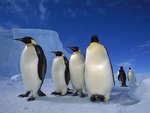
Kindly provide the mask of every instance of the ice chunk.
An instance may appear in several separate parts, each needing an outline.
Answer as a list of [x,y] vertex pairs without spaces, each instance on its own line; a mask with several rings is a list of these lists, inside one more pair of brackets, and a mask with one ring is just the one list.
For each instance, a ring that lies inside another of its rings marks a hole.
[[10,78],[11,81],[16,82],[21,80],[22,79],[21,74],[17,74],[15,75]]
[[20,58],[22,51],[24,47],[24,44],[20,42],[13,40],[13,39],[17,38],[21,38],[26,36],[30,36],[34,38],[37,42],[43,49],[47,59],[47,75],[50,76],[51,76],[51,69],[52,61],[54,57],[54,55],[50,52],[53,51],[58,50],[63,51],[66,56],[69,57],[69,54],[64,50],[63,45],[60,40],[58,35],[57,32],[51,30],[33,29],[13,29],[11,30],[1,30],[0,33],[0,43],[1,41],[0,48],[0,53],[1,51],[0,60],[0,73],[4,73],[0,76],[6,76],[6,75],[10,77],[9,75],[14,75],[18,73],[20,73]]

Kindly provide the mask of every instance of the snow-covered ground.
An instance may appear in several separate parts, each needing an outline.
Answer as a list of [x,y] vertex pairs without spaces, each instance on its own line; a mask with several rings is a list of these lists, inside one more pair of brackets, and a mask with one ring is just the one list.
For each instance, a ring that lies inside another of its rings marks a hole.
[[37,97],[35,101],[29,102],[26,101],[26,98],[21,98],[17,97],[19,94],[24,93],[24,90],[22,82],[20,79],[20,75],[15,75],[14,78],[9,79],[9,78],[4,77],[0,77],[0,113],[150,113],[150,106],[149,108],[150,102],[150,78],[146,79],[139,83],[138,87],[134,90],[128,87],[126,88],[119,87],[118,85],[112,89],[111,97],[109,102],[97,102],[95,103],[90,101],[88,97],[83,98],[77,97],[73,97],[69,95],[60,97],[61,96],[53,96],[49,94],[52,92],[52,84],[51,79],[46,79],[43,85],[42,90],[48,95],[45,97]]
[[[11,30],[0,30],[0,43],[1,41],[0,50],[1,54],[0,63],[0,74],[1,72],[0,79],[0,113],[150,113],[150,77],[149,74],[143,74],[143,73],[139,76],[138,80],[145,79],[137,83],[138,87],[134,89],[128,88],[130,87],[125,88],[119,87],[119,84],[112,89],[111,97],[109,102],[97,102],[95,103],[90,101],[88,97],[83,98],[77,97],[72,97],[71,95],[65,96],[59,97],[61,96],[56,96],[50,95],[53,90],[52,86],[52,82],[50,78],[51,69],[51,65],[54,55],[49,54],[53,50],[60,50],[64,52],[67,57],[69,57],[69,53],[63,48],[63,45],[59,38],[57,32],[49,30],[35,29],[13,29]],[[20,74],[11,77],[11,75],[16,73],[20,73],[19,62],[20,57],[22,50],[24,46],[23,44],[12,40],[15,38],[25,37],[23,36],[31,36],[35,38],[39,45],[40,44],[44,51],[47,59],[48,68],[47,69],[47,74],[46,79],[43,85],[42,90],[48,95],[45,97],[38,97],[35,101],[29,102],[26,101],[27,98],[22,98],[16,97],[20,94],[25,93],[24,88],[22,83],[22,79]],[[148,79],[145,78],[149,77]]]

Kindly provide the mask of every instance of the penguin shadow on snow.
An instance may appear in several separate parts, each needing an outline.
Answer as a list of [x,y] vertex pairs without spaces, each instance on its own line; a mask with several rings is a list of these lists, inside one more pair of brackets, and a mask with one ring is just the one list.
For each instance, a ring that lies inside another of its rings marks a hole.
[[41,101],[45,101],[55,103],[89,103],[90,101],[88,97],[82,98],[78,96],[76,97],[70,96],[72,95],[69,95],[65,96],[52,96],[40,97],[35,100]]
[[123,105],[133,105],[138,103],[140,101],[138,100],[137,100],[131,97],[130,93],[133,92],[130,90],[132,89],[128,87],[124,88],[120,87],[121,88],[117,87],[114,87],[112,90],[111,96],[110,97],[110,101],[108,102],[115,103]]

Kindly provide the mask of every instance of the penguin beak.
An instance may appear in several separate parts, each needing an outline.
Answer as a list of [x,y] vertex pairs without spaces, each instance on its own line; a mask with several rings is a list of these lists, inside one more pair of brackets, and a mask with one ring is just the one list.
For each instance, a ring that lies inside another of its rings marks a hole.
[[22,41],[22,38],[17,38],[13,40]]
[[24,42],[23,38],[17,38],[13,40]]

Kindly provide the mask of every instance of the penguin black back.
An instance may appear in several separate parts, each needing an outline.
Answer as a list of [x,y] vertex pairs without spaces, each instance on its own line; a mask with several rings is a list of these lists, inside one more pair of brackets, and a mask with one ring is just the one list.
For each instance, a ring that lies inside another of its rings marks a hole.
[[67,58],[64,56],[63,59],[64,57],[65,66],[66,64],[65,75],[65,79],[67,86],[69,84],[70,78],[69,66],[69,62]]
[[45,55],[42,49],[39,45],[34,45],[35,49],[37,53],[38,59],[39,57],[38,66],[38,72],[39,78],[43,81],[44,80],[47,68],[47,63]]
[[115,87],[115,84],[114,73],[112,64],[110,58],[107,48],[104,46],[106,50],[109,60],[111,68],[113,81]]

